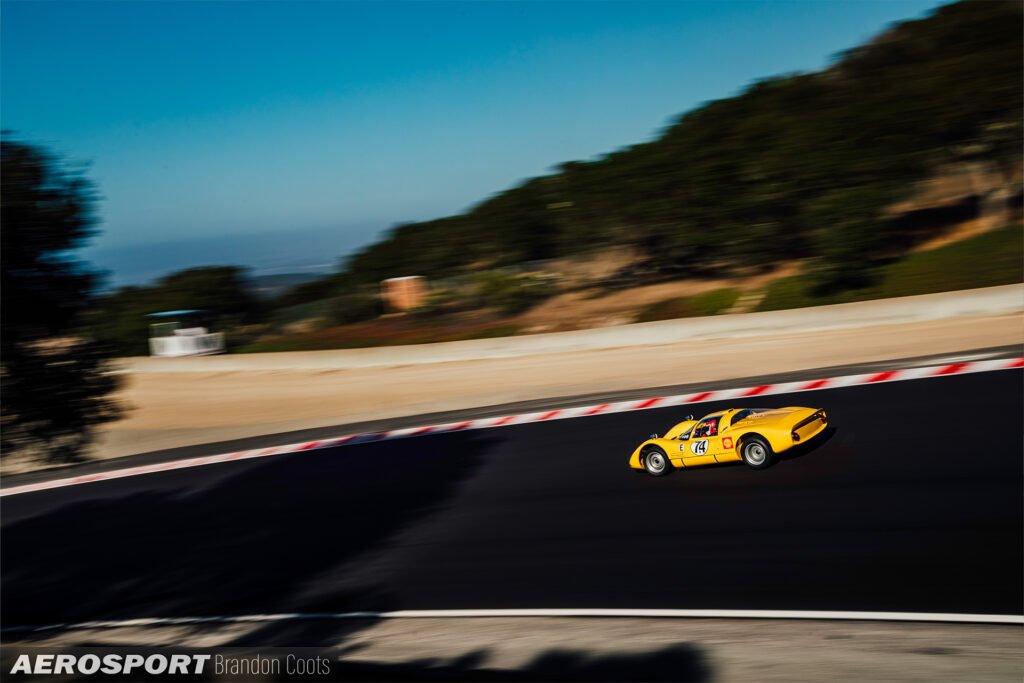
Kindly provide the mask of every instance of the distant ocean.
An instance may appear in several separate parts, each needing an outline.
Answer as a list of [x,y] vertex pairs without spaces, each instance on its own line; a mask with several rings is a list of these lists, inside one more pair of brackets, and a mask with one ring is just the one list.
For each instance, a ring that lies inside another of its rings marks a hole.
[[248,268],[252,276],[292,273],[327,273],[335,271],[345,257],[360,246],[371,242],[376,236],[373,230],[361,231],[363,236],[355,235],[355,231],[336,229],[282,231],[248,235],[220,235],[147,244],[106,247],[101,244],[81,250],[78,254],[106,274],[105,288],[146,284],[170,273],[191,267],[213,265],[236,265]]

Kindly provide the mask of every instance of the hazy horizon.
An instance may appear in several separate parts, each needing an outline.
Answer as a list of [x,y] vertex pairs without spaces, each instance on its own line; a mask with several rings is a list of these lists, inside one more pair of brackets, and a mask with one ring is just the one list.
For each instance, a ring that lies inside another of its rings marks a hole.
[[331,273],[345,257],[363,243],[341,229],[289,229],[246,235],[212,235],[145,244],[127,244],[110,247],[87,246],[81,254],[95,269],[105,273],[104,288],[147,284],[169,273],[193,267],[231,265],[244,267],[254,276],[291,273]]
[[257,269],[310,268],[338,260],[393,225],[451,215],[562,162],[590,158],[653,138],[670,120],[706,101],[734,95],[754,81],[787,72],[815,70],[898,21],[919,17],[940,3],[927,0],[877,2],[746,2],[340,3],[17,2],[4,4],[1,113],[4,127],[21,140],[42,146],[74,163],[84,162],[100,193],[101,233],[86,252],[119,283],[139,283],[179,268],[225,259]]

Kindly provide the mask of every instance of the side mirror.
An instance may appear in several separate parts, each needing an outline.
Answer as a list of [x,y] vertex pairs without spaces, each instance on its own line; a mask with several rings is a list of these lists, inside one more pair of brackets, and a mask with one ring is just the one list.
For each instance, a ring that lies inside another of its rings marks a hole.
[[653,433],[648,437],[651,439],[655,439],[659,438],[658,434],[657,433]]
[[687,421],[695,419],[694,418],[694,417],[691,413],[690,415],[686,415],[683,419],[683,421]]

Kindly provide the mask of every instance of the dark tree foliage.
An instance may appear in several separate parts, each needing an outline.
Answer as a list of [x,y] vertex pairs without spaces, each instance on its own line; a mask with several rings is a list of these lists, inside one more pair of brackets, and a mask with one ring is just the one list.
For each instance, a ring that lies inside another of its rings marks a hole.
[[245,269],[235,266],[205,266],[192,268],[170,274],[160,279],[154,288],[158,296],[154,303],[158,303],[160,310],[201,309],[213,315],[221,326],[227,326],[257,322],[261,315],[260,302],[253,293],[248,282]]
[[38,148],[6,137],[0,142],[2,253],[2,445],[3,456],[28,451],[55,462],[80,459],[93,436],[95,426],[119,417],[118,405],[107,397],[119,384],[108,366],[110,351],[104,344],[80,335],[83,312],[91,305],[97,276],[71,254],[94,233],[93,190],[85,178],[64,168],[59,161]]
[[270,304],[273,309],[278,310],[307,303],[331,298],[341,292],[346,291],[349,287],[348,279],[345,274],[341,273],[307,282],[288,289],[275,298]]
[[262,313],[260,302],[253,294],[247,281],[244,269],[234,266],[205,266],[184,270],[165,276],[149,287],[125,287],[99,300],[95,309],[89,316],[89,328],[92,336],[109,344],[116,349],[119,355],[148,355],[149,324],[153,321],[147,315],[158,312],[188,309],[202,309],[219,330],[259,321]]
[[[999,0],[957,3],[939,8],[930,17],[894,26],[866,44],[840,56],[832,66],[818,73],[786,75],[756,83],[738,96],[708,103],[682,116],[653,141],[620,150],[593,161],[565,163],[554,175],[533,179],[494,196],[461,215],[397,227],[382,240],[354,255],[347,263],[348,276],[358,284],[411,273],[434,277],[490,266],[583,252],[601,244],[633,243],[665,265],[694,274],[746,266],[762,266],[793,257],[815,259],[822,288],[840,289],[869,282],[877,264],[911,236],[895,234],[902,227],[885,216],[885,209],[942,165],[967,162],[1004,170],[1008,185],[1021,156],[1022,62],[1021,3]],[[999,196],[1020,192],[1012,187]]]

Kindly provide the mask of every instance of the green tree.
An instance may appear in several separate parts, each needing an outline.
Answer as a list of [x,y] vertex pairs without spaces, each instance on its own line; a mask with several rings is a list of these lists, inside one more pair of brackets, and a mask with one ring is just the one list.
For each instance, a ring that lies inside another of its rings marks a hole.
[[550,176],[531,179],[489,198],[460,215],[398,227],[348,261],[347,273],[356,282],[373,282],[396,274],[440,277],[528,260],[579,253],[608,244],[632,244],[648,255],[653,272],[695,274],[769,265],[781,260],[813,258],[823,288],[860,286],[871,279],[877,262],[894,245],[906,246],[925,235],[892,233],[907,229],[887,218],[887,209],[918,182],[953,162],[974,177],[1001,177],[1001,187],[978,188],[980,209],[995,222],[1009,220],[1020,195],[1018,175],[1023,137],[1021,120],[1024,46],[1020,38],[1021,3],[996,0],[946,4],[922,19],[895,25],[865,44],[842,54],[829,67],[814,73],[789,74],[758,81],[735,97],[709,102],[681,116],[654,139],[590,160],[564,163]]
[[202,309],[215,315],[223,322],[253,323],[259,320],[261,313],[259,300],[251,292],[244,269],[236,266],[203,266],[176,272],[161,278],[155,287],[156,293],[155,301],[166,310],[191,309]]
[[163,277],[153,285],[144,287],[135,286],[123,288],[100,299],[88,317],[89,329],[92,336],[109,344],[121,355],[148,355],[149,314],[165,311],[189,309],[202,309],[219,330],[230,329],[261,321],[264,312],[260,302],[249,287],[244,269],[234,266],[204,266],[179,271]]
[[874,212],[892,196],[880,187],[873,196],[866,188],[847,188],[826,193],[808,206],[809,221],[817,226],[815,238],[816,252],[819,256],[815,273],[816,287],[821,294],[863,287],[872,283],[882,259],[888,255],[886,248],[888,242],[886,232],[880,228],[880,221]]
[[84,311],[91,305],[97,277],[84,263],[72,255],[95,231],[94,194],[88,181],[39,148],[4,136],[0,143],[2,248],[2,391],[0,395],[2,418],[2,451],[4,456],[28,452],[57,463],[80,459],[93,438],[96,425],[119,418],[120,408],[109,396],[119,385],[109,366],[110,348],[80,334]]

